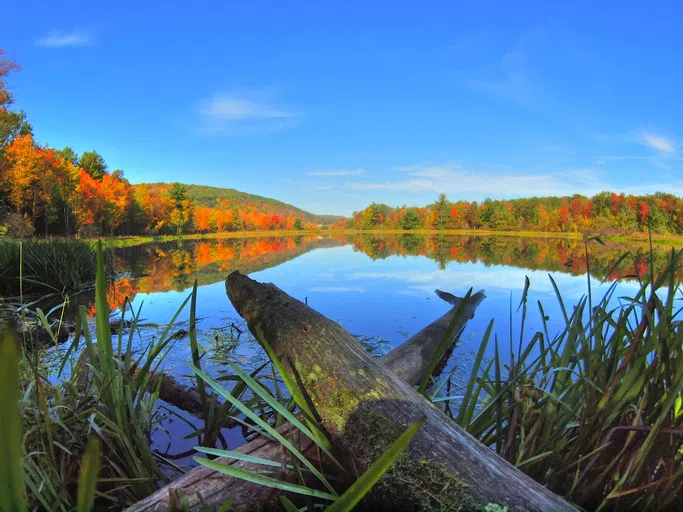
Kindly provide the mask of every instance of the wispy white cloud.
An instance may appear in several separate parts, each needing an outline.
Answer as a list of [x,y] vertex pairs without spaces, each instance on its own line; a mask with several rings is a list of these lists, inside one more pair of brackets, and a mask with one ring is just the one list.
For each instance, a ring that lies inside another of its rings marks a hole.
[[311,290],[313,292],[325,293],[329,292],[336,293],[365,293],[365,289],[360,287],[351,287],[329,286],[324,287],[312,287]]
[[292,113],[268,105],[255,102],[250,100],[229,95],[218,95],[202,105],[201,113],[208,118],[233,121],[239,121],[253,119],[287,119],[295,117]]
[[356,190],[379,190],[408,192],[431,191],[438,193],[454,194],[460,197],[470,197],[474,196],[509,197],[536,196],[573,194],[579,192],[588,194],[598,192],[606,188],[600,177],[601,173],[591,168],[577,168],[565,171],[536,174],[523,173],[509,170],[501,171],[488,169],[476,170],[462,168],[459,164],[445,164],[418,167],[412,166],[402,168],[407,171],[405,178],[391,181],[375,182],[347,182],[344,186]]
[[[554,294],[553,283],[548,278],[547,272],[501,265],[488,265],[478,262],[476,263],[466,263],[450,264],[445,270],[431,271],[419,271],[411,270],[399,271],[359,272],[351,273],[346,279],[351,283],[358,281],[374,282],[380,280],[391,280],[402,284],[401,293],[408,294],[414,293],[426,295],[430,298],[434,297],[433,292],[435,288],[446,290],[457,296],[462,296],[467,291],[462,287],[464,283],[476,283],[478,287],[483,287],[485,294],[492,297],[501,293],[509,294],[510,283],[523,283],[528,276],[531,281],[531,293],[536,294]],[[584,295],[586,291],[585,282],[571,275],[559,273],[552,275],[560,289],[569,296],[578,298]],[[592,285],[599,289],[600,284],[599,280],[592,280]]]
[[323,170],[311,171],[306,173],[307,176],[328,176],[326,177],[335,176],[358,176],[364,174],[365,171],[362,169],[358,169],[354,170]]
[[673,140],[669,138],[659,135],[651,133],[642,133],[642,141],[650,147],[662,152],[669,153],[673,153],[676,148]]
[[48,48],[54,48],[77,47],[85,46],[94,43],[94,38],[90,32],[83,30],[75,30],[71,32],[64,32],[54,31],[49,33],[45,36],[40,38],[35,41],[36,46]]
[[275,106],[268,102],[255,98],[262,95],[254,91],[247,91],[242,93],[230,93],[218,94],[200,104],[199,113],[203,122],[202,130],[206,133],[220,133],[230,135],[251,135],[277,132],[295,125],[298,117],[297,113],[289,109]]

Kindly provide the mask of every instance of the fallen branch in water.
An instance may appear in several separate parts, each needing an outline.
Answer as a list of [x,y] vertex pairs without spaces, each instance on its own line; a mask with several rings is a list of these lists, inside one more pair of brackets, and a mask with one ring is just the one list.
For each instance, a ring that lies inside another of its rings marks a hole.
[[289,379],[300,382],[334,448],[347,454],[353,466],[362,472],[373,460],[378,442],[394,437],[419,418],[425,420],[407,452],[407,457],[392,478],[385,475],[383,483],[385,506],[421,509],[425,492],[434,485],[433,477],[437,474],[444,487],[430,490],[445,502],[462,502],[463,508],[484,507],[489,503],[524,511],[575,510],[570,505],[516,468],[465,432],[388,367],[370,357],[354,337],[338,325],[271,284],[258,283],[235,271],[227,278],[226,287],[231,302],[260,342],[268,345],[281,364]]

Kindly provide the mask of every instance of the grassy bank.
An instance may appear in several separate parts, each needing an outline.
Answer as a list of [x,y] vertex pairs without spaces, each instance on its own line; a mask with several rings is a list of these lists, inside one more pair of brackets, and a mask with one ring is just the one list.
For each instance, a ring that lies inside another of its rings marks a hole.
[[[482,230],[403,230],[399,229],[357,230],[353,229],[337,230],[321,229],[317,230],[287,230],[245,231],[176,235],[150,236],[116,237],[102,238],[105,247],[126,247],[155,242],[163,242],[185,240],[220,239],[275,237],[304,236],[327,236],[334,235],[349,236],[362,234],[367,235],[407,235],[430,236],[438,235],[461,236],[494,236],[540,238],[555,238],[579,240],[585,238],[582,233],[547,232],[537,231],[504,231]],[[653,235],[652,242],[656,244],[678,247],[683,247],[683,236],[671,235]],[[647,235],[638,233],[632,235],[602,236],[602,240],[645,243],[649,241]]]
[[[210,233],[198,233],[178,235],[143,236],[121,237],[108,237],[102,238],[104,246],[108,248],[127,247],[145,244],[155,242],[167,242],[185,240],[222,239],[249,238],[276,237],[302,236],[313,235],[327,235],[333,232],[327,230],[270,230],[266,231],[242,231]],[[94,242],[99,239],[91,239],[90,242]]]
[[32,292],[50,293],[77,290],[95,278],[95,259],[91,244],[85,241],[64,239],[52,239],[48,240],[30,239],[23,241],[0,239],[0,296],[17,296],[23,293]]

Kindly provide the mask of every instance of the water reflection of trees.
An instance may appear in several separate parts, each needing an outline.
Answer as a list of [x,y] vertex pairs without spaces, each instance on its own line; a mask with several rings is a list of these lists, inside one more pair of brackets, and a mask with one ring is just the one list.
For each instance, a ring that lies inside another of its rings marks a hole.
[[[126,277],[117,280],[110,285],[108,297],[110,307],[115,310],[122,306],[126,297],[133,299],[137,293],[148,293],[186,290],[197,279],[199,285],[211,284],[221,280],[231,271],[236,269],[249,273],[276,266],[314,249],[351,244],[355,251],[362,252],[374,260],[398,256],[423,256],[433,260],[443,269],[451,262],[509,266],[582,275],[587,271],[583,240],[561,238],[527,238],[503,236],[480,236],[422,235],[406,234],[396,235],[354,234],[350,235],[278,237],[187,241],[151,244],[112,250],[113,267],[118,271],[126,273]],[[645,276],[649,270],[649,252],[644,244],[608,242],[606,246],[590,241],[588,250],[592,276],[602,279],[635,278]],[[668,262],[669,252],[665,247],[654,252],[655,269],[661,268]],[[612,268],[617,259],[628,250],[631,254],[616,268]]]
[[123,306],[126,297],[133,299],[137,293],[150,293],[170,291],[182,291],[190,287],[196,278],[199,285],[211,284],[224,279],[228,273],[234,270],[251,273],[278,265],[316,248],[338,246],[345,242],[336,239],[302,235],[294,237],[278,237],[181,241],[148,244],[111,250],[112,268],[125,276],[114,281],[109,285],[108,300],[110,308],[114,310]]
[[[423,256],[434,260],[442,270],[449,262],[469,263],[481,263],[485,265],[504,265],[536,270],[582,275],[586,273],[586,249],[582,240],[561,238],[528,238],[505,236],[460,236],[438,235],[383,235],[368,234],[349,237],[337,237],[353,244],[354,250],[365,253],[374,260],[387,258],[391,256]],[[649,273],[649,249],[646,244],[609,242],[603,245],[591,240],[588,244],[588,255],[591,274],[600,279],[636,279]],[[670,260],[670,248],[655,247],[653,258],[655,270],[663,268]],[[628,252],[628,256],[614,269],[614,265],[621,256]],[[678,280],[683,280],[683,272],[677,272]]]

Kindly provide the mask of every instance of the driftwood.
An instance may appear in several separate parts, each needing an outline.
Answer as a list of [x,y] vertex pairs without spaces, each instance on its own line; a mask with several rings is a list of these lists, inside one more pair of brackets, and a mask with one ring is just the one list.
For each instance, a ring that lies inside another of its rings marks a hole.
[[412,441],[404,461],[392,477],[384,479],[383,486],[387,491],[383,505],[389,508],[420,508],[424,502],[424,491],[434,485],[434,475],[445,485],[431,494],[447,503],[460,502],[465,509],[478,509],[492,503],[514,510],[533,511],[557,511],[574,510],[569,504],[523,473],[465,432],[413,388],[380,362],[371,358],[354,337],[341,327],[271,284],[261,284],[235,271],[227,278],[226,287],[230,300],[259,341],[268,343],[282,363],[290,378],[299,382],[312,404],[333,445],[348,454],[354,467],[363,469],[377,456],[373,443],[395,437],[416,420],[424,419],[424,423]]
[[[205,467],[197,467],[147,498],[127,510],[133,512],[169,510],[174,495],[182,494],[188,497],[191,510],[200,510],[203,505],[214,511],[230,498],[234,499],[232,510],[244,510],[264,507],[275,500],[281,492],[218,473]],[[442,298],[454,306],[448,312],[413,336],[403,344],[379,359],[400,378],[411,384],[416,384],[422,380],[431,362],[436,348],[443,337],[461,299],[445,293],[436,291]],[[284,457],[280,444],[263,437],[259,437],[234,451],[266,459],[278,461]],[[319,455],[314,444],[290,424],[285,424],[278,429],[280,433],[294,443],[301,452],[313,459]],[[461,316],[455,332],[459,333],[465,326],[485,296],[482,290],[471,296]],[[249,470],[262,469],[264,467],[247,462],[224,458],[217,458],[220,462]],[[279,478],[289,478],[290,476],[280,474]]]
[[[462,299],[449,293],[436,290],[437,295],[453,306],[447,313],[427,326],[401,345],[382,357],[381,361],[403,380],[411,384],[417,384],[421,382],[434,353],[442,339],[447,328],[456,313],[457,307]],[[196,387],[183,385],[171,375],[154,371],[150,380],[150,387],[155,389],[159,378],[161,381],[158,398],[199,418],[203,418],[203,412],[200,394]],[[460,323],[456,328],[456,337],[465,326],[485,296],[483,289],[470,297],[465,310],[462,314]],[[225,427],[234,427],[240,424],[234,420],[227,420]],[[215,408],[219,408],[223,403],[213,395],[211,396],[217,400]],[[436,374],[440,373],[444,365],[439,365],[435,370]],[[448,358],[446,356],[441,362],[445,363]]]

